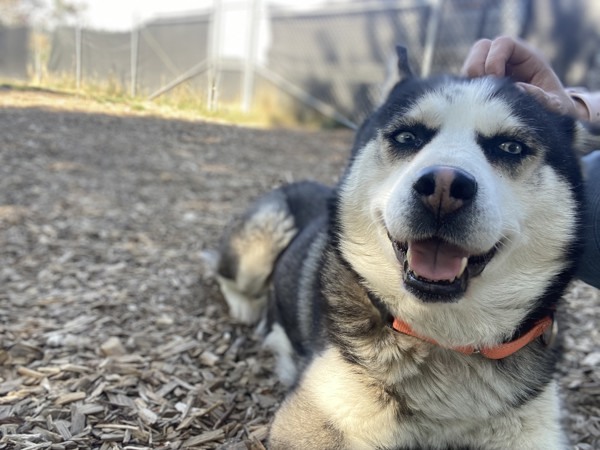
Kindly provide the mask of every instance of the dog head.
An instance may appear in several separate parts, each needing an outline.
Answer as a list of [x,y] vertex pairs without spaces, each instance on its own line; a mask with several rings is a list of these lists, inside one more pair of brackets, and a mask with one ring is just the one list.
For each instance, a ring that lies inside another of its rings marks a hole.
[[579,128],[573,119],[548,111],[507,79],[489,78],[466,79],[446,76],[423,80],[414,77],[400,57],[399,66],[403,79],[395,85],[384,104],[371,116],[359,131],[351,163],[340,186],[336,217],[337,245],[343,257],[363,279],[368,288],[384,302],[392,314],[409,320],[414,328],[447,345],[493,345],[512,336],[517,328],[527,320],[547,312],[558,300],[573,273],[580,235],[581,176],[574,150]]

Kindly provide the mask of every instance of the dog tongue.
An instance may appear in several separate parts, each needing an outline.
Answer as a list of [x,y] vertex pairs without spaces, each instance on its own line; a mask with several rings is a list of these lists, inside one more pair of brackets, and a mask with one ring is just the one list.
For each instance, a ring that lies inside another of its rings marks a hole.
[[410,269],[418,276],[432,281],[453,280],[461,275],[464,269],[464,264],[463,259],[468,257],[469,255],[465,250],[455,245],[436,239],[430,239],[422,241],[413,241],[408,243],[408,249],[407,254]]

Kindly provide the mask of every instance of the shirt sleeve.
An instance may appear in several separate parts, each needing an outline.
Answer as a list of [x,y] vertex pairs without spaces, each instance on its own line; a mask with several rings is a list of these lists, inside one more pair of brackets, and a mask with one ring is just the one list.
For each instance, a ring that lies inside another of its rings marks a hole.
[[585,282],[597,288],[600,288],[600,175],[600,151],[595,151],[582,158],[585,180],[585,205],[583,221],[584,229],[584,250],[576,276]]
[[594,124],[600,124],[600,92],[588,92],[584,91],[574,88],[568,88],[567,91],[572,98],[581,103],[587,108],[589,115],[589,121]]

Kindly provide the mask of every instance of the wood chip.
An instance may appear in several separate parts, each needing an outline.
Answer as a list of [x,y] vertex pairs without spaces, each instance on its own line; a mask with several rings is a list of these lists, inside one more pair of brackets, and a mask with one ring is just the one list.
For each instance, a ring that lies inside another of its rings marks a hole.
[[20,375],[27,377],[36,378],[42,378],[46,377],[46,375],[38,371],[33,370],[26,367],[19,367],[18,366],[17,371]]
[[118,356],[125,355],[126,351],[123,345],[118,337],[111,337],[101,345],[100,349],[103,355],[108,357],[113,356]]
[[62,420],[56,420],[58,421],[54,421],[54,426],[56,430],[61,436],[64,440],[69,440],[72,438],[72,434],[69,428],[69,422]]
[[162,386],[156,393],[157,396],[162,398],[171,392],[177,387],[179,386],[179,382],[173,380],[168,383]]
[[71,407],[71,418],[70,431],[72,435],[76,435],[81,433],[84,429],[86,425],[86,418],[85,414],[80,406],[81,405],[73,404]]
[[200,356],[200,361],[205,365],[211,367],[215,366],[217,363],[221,358],[213,353],[209,351],[204,351]]
[[60,405],[64,405],[77,401],[85,399],[87,395],[85,392],[71,392],[73,393],[64,394],[60,396],[55,400],[55,404]]
[[101,434],[99,438],[103,441],[115,441],[119,442],[123,440],[124,436],[124,432],[116,432],[112,433]]
[[17,402],[32,395],[37,394],[41,394],[43,391],[43,389],[38,387],[25,387],[16,391],[12,391],[5,395],[0,397],[0,404],[12,404]]
[[114,405],[121,406],[123,406],[131,408],[135,408],[136,406],[135,402],[131,398],[126,395],[122,394],[108,394],[108,398],[110,403]]
[[105,411],[105,407],[99,404],[89,403],[88,403],[78,406],[78,412],[85,415],[91,415],[99,413]]
[[206,432],[194,437],[188,439],[183,443],[182,448],[189,448],[201,445],[210,442],[221,439],[224,435],[223,429],[218,429],[220,430],[215,430]]
[[95,425],[95,428],[110,429],[135,430],[139,430],[139,427],[134,425],[121,424],[103,423],[99,423]]
[[149,425],[152,425],[156,423],[158,419],[158,415],[152,411],[147,408],[141,408],[137,411],[140,418],[141,418],[143,422]]

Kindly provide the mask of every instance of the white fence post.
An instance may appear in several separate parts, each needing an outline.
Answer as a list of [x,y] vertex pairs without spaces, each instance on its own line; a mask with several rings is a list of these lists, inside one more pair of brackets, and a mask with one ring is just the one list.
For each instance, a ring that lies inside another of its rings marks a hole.
[[251,13],[249,27],[249,36],[248,45],[246,51],[243,77],[242,84],[242,112],[247,113],[251,110],[253,101],[254,87],[255,70],[259,39],[258,40],[261,22],[262,0],[252,0],[251,5]]
[[422,77],[426,77],[431,73],[431,69],[436,42],[442,16],[442,11],[444,6],[445,0],[433,0],[430,2],[431,14],[427,25],[424,52],[421,74]]
[[221,55],[221,42],[223,19],[223,0],[214,0],[213,14],[212,15],[210,36],[208,46],[208,60],[209,64],[208,77],[208,107],[209,111],[216,111],[218,104],[218,95]]

